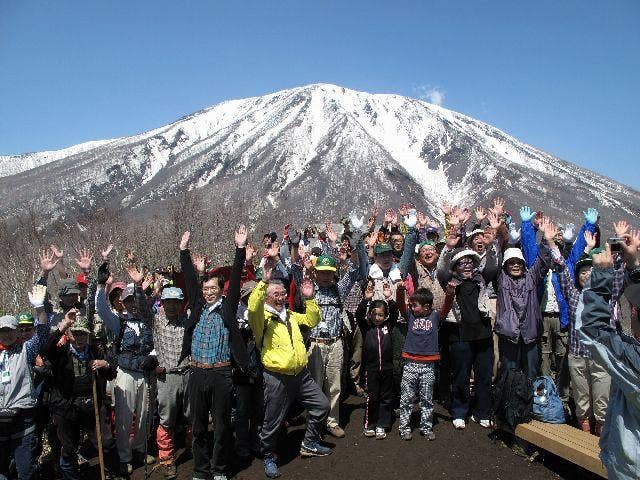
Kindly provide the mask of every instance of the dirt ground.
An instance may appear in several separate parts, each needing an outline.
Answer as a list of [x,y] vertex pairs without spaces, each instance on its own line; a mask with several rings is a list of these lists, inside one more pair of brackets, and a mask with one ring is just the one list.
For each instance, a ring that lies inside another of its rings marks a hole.
[[[345,439],[325,438],[329,445],[335,445],[333,454],[323,458],[301,459],[298,454],[305,426],[291,428],[282,436],[279,464],[283,479],[352,479],[383,480],[412,478],[419,479],[455,478],[484,480],[493,479],[517,480],[550,479],[578,479],[583,480],[599,478],[553,455],[541,453],[535,461],[515,454],[499,440],[493,441],[489,432],[472,422],[464,431],[454,431],[450,418],[441,407],[436,408],[436,424],[434,428],[437,438],[435,442],[429,442],[414,429],[413,441],[401,441],[396,430],[389,432],[385,440],[365,438],[362,434],[363,400],[356,397],[350,397],[344,405],[343,418],[347,419]],[[240,480],[265,478],[261,459],[254,459],[250,466],[242,470],[234,469],[232,478]],[[178,461],[179,480],[191,479],[192,461],[183,451]],[[163,480],[162,468],[154,467],[149,479]],[[131,477],[135,480],[144,480],[144,468],[138,468]]]

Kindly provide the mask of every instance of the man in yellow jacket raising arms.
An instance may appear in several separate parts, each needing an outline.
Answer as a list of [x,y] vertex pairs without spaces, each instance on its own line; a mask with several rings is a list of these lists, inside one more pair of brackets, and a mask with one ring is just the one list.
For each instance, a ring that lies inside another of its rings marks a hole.
[[312,328],[320,322],[320,312],[317,302],[313,299],[314,287],[311,281],[307,279],[301,284],[301,292],[306,304],[306,314],[297,313],[287,309],[287,293],[283,283],[270,279],[276,263],[270,258],[263,267],[262,280],[255,287],[248,300],[248,321],[255,337],[257,347],[261,352],[261,359],[264,369],[263,373],[264,385],[264,419],[260,435],[261,451],[264,456],[264,465],[266,477],[275,478],[280,476],[276,461],[276,446],[278,433],[289,408],[294,401],[299,400],[308,412],[306,433],[299,453],[304,457],[329,455],[332,451],[320,443],[320,432],[326,423],[330,407],[329,402],[308,371],[306,350],[299,326],[303,325]]

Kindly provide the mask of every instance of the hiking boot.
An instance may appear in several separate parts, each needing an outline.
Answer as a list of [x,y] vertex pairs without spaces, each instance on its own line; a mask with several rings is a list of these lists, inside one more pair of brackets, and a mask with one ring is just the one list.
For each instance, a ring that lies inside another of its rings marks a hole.
[[464,419],[454,419],[453,421],[453,425],[455,429],[459,429],[460,430],[465,429],[466,425],[466,424]]
[[131,463],[125,462],[121,462],[119,466],[119,474],[125,477],[127,477],[132,474],[133,470],[133,467]]
[[473,415],[471,418],[474,422],[478,423],[481,427],[486,428],[490,428],[491,424],[490,420],[486,419],[477,420]]
[[381,440],[386,438],[386,432],[384,428],[380,427],[376,427],[375,431],[375,435],[376,439]]
[[400,434],[400,438],[405,441],[411,441],[412,439],[412,435],[411,431],[401,431]]
[[365,428],[363,431],[364,436],[367,437],[374,437],[376,434],[375,430],[371,428]]
[[171,480],[176,478],[177,476],[177,468],[175,464],[176,463],[170,463],[163,465],[163,475],[166,480]]
[[269,478],[276,478],[281,475],[278,468],[275,457],[271,455],[267,455],[264,459],[264,469],[265,475]]
[[343,429],[337,424],[333,425],[331,425],[327,426],[327,432],[332,436],[336,438],[343,438],[345,437],[345,433]]
[[422,436],[423,436],[429,441],[433,441],[436,439],[435,432],[434,434],[433,430],[421,430],[420,432]]
[[300,454],[302,458],[318,456],[319,457],[330,455],[333,451],[331,449],[322,445],[318,442],[305,442],[303,441],[301,445]]

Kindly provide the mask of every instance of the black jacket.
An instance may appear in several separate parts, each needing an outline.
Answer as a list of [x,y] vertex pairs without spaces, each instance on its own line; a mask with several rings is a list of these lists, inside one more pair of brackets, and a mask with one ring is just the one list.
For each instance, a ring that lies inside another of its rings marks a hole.
[[[227,294],[221,304],[221,314],[225,326],[229,331],[229,335],[231,356],[235,366],[245,371],[249,363],[249,359],[245,343],[239,328],[236,316],[240,295],[240,284],[242,271],[244,267],[246,256],[246,248],[236,248],[234,262],[231,270]],[[185,331],[180,362],[190,354],[193,334],[195,327],[199,320],[206,303],[202,294],[201,285],[191,259],[190,250],[182,250],[180,254],[181,268],[185,278],[185,286],[189,302],[190,314],[184,325]]]
[[90,360],[107,360],[110,368],[97,370],[96,383],[98,402],[101,403],[104,396],[107,381],[115,379],[117,372],[116,361],[106,358],[102,347],[98,344],[90,344],[88,359],[83,362],[86,374],[80,377],[76,376],[74,369],[73,356],[69,344],[58,346],[62,333],[56,330],[52,332],[44,350],[47,359],[51,367],[52,378],[49,393],[49,405],[52,411],[59,415],[73,418],[81,411],[78,401],[80,397],[86,398],[92,396],[92,374],[89,364]]
[[387,320],[380,326],[376,326],[369,323],[367,317],[369,302],[363,298],[356,311],[356,319],[362,332],[363,338],[362,363],[365,370],[376,370],[380,371],[393,370],[393,345],[392,332],[397,322],[399,315],[398,309],[396,303],[392,300],[387,301],[388,307],[389,315]]

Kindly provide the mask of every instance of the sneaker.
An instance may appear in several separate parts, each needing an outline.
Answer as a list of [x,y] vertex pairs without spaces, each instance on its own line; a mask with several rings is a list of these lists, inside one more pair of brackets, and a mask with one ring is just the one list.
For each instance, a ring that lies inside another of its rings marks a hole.
[[265,456],[264,461],[264,467],[265,475],[269,478],[276,478],[281,475],[277,465],[276,460],[273,456],[269,455],[270,456]]
[[471,418],[474,422],[478,423],[481,427],[486,428],[490,428],[491,424],[490,420],[486,419],[477,420],[473,415]]
[[213,479],[214,480],[227,480],[227,476],[225,474],[221,473],[216,473],[218,474],[214,474]]
[[345,433],[343,429],[337,424],[333,425],[328,425],[327,428],[327,432],[332,436],[336,438],[343,438],[345,437]]
[[403,440],[407,441],[411,441],[412,439],[412,435],[411,431],[401,431],[400,434],[400,438]]
[[378,427],[375,430],[375,435],[376,439],[385,439],[386,437],[386,433],[384,428]]
[[420,432],[422,436],[424,436],[427,440],[432,441],[434,441],[436,438],[435,433],[432,431],[434,430],[421,430]]
[[333,452],[331,449],[322,445],[318,442],[310,442],[306,443],[303,441],[301,445],[300,454],[303,457],[313,457],[315,456],[320,457],[329,455]]
[[365,428],[363,432],[364,436],[367,437],[374,437],[376,434],[375,430],[371,428]]
[[164,465],[163,466],[163,475],[166,480],[172,480],[176,478],[177,476],[177,468],[175,464],[176,463],[168,463]]
[[465,421],[464,419],[454,419],[453,421],[453,425],[455,429],[465,429],[466,426]]

